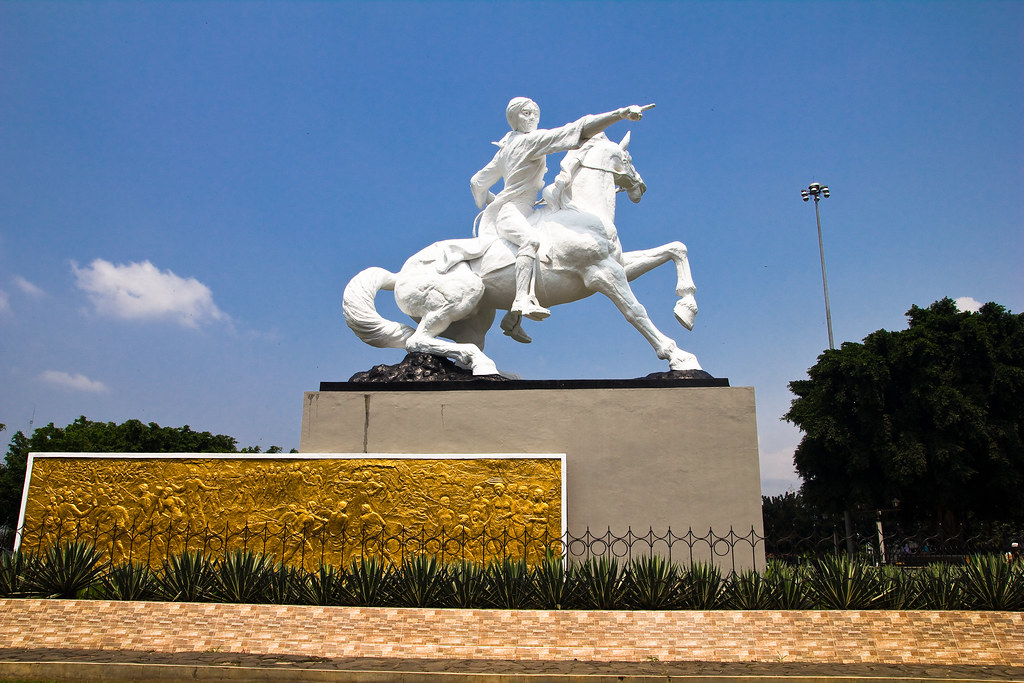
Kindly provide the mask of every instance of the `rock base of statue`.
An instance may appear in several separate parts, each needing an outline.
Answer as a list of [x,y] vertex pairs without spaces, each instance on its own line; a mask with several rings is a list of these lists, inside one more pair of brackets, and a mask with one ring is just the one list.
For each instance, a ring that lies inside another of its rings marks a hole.
[[659,379],[682,380],[705,379],[713,379],[713,376],[702,370],[686,370],[676,371],[670,370],[670,371],[650,373],[643,379],[652,380]]
[[[323,382],[319,391],[305,393],[300,449],[303,453],[434,454],[565,454],[566,525],[570,535],[604,534],[610,529],[613,535],[657,533],[684,536],[691,530],[700,539],[677,543],[669,551],[676,561],[712,559],[736,569],[763,565],[764,555],[754,388],[729,386],[729,381],[708,376],[684,378],[659,372],[650,378],[623,380],[568,380]],[[664,553],[668,546],[659,541],[654,551]],[[742,545],[747,554],[733,552]]]
[[452,381],[504,381],[508,379],[500,375],[490,375],[474,376],[471,371],[460,367],[448,358],[420,352],[408,353],[401,363],[392,365],[382,364],[355,374],[348,381],[368,383],[395,382]]

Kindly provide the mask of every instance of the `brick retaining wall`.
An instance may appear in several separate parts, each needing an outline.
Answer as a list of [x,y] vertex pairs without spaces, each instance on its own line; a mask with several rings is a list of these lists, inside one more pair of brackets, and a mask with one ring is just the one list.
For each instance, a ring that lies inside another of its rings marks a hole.
[[660,661],[983,664],[1016,665],[1024,661],[1024,613],[948,611],[537,611],[420,609],[14,599],[0,599],[0,648],[108,649],[171,652],[236,652],[337,657],[358,657],[534,660],[645,661],[655,657]]

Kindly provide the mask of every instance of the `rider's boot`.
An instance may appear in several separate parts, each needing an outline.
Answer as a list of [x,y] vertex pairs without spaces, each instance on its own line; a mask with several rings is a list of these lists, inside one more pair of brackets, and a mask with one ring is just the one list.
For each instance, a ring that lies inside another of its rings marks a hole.
[[516,261],[516,292],[515,299],[510,309],[510,313],[522,315],[532,320],[539,321],[550,316],[550,311],[540,305],[536,298],[530,292],[534,272],[535,256],[518,255]]
[[526,333],[521,324],[522,318],[522,314],[509,311],[505,315],[501,321],[500,326],[504,334],[509,337],[518,342],[527,344],[532,342],[532,338]]

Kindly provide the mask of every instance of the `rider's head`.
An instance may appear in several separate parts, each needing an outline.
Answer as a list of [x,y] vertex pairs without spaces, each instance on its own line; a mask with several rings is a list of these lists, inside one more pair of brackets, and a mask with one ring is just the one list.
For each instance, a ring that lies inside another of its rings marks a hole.
[[523,97],[516,97],[509,101],[506,111],[506,117],[509,124],[513,130],[520,132],[531,132],[537,129],[539,121],[539,108],[537,104],[529,98]]

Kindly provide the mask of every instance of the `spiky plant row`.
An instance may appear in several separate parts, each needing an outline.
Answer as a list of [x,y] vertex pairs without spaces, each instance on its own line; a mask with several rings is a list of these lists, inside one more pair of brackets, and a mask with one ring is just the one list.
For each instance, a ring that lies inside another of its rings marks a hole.
[[973,556],[963,566],[935,565],[917,570],[888,567],[878,568],[833,555],[796,568],[771,561],[763,572],[746,571],[726,577],[712,564],[696,564],[684,567],[658,556],[640,557],[624,563],[609,557],[567,563],[553,554],[531,568],[521,559],[504,558],[485,565],[471,562],[442,563],[432,556],[414,556],[395,566],[375,557],[356,558],[347,568],[324,566],[314,573],[281,563],[252,551],[235,550],[216,560],[191,551],[169,557],[158,571],[136,562],[109,566],[95,549],[81,542],[50,548],[44,555],[0,554],[0,597],[104,598],[108,599],[327,605],[526,609],[630,609],[653,610],[692,609],[939,609],[1024,610],[1024,565],[1008,565],[1000,556]]

